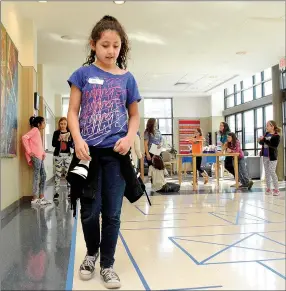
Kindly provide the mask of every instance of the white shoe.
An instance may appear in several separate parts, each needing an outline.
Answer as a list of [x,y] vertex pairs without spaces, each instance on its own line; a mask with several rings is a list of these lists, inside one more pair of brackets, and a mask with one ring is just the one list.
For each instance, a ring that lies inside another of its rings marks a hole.
[[40,199],[36,198],[36,199],[31,200],[31,204],[32,206],[39,205],[40,205]]
[[48,200],[47,201],[44,197],[40,199],[38,200],[40,200],[39,204],[41,205],[45,205],[52,204],[52,202]]

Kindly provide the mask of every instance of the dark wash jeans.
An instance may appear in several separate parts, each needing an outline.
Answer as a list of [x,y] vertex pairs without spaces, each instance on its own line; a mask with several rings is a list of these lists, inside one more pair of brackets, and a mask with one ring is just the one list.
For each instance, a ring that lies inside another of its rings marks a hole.
[[[120,162],[116,157],[110,156],[99,157],[100,166],[98,174],[98,190],[95,199],[83,198],[80,199],[81,205],[81,219],[83,231],[87,249],[87,253],[91,256],[100,250],[100,266],[106,268],[113,266],[114,262],[114,258],[118,237],[120,225],[120,217],[125,187],[125,181],[121,173],[120,166]],[[100,212],[102,215],[102,224],[101,241],[100,239]]]

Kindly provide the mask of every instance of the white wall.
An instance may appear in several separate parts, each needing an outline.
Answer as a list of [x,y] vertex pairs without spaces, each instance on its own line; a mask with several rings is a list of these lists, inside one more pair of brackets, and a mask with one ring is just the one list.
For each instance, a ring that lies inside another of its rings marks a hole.
[[192,97],[188,98],[184,97],[177,97],[173,98],[173,114],[174,118],[187,117],[207,117],[211,116],[211,102],[210,97]]

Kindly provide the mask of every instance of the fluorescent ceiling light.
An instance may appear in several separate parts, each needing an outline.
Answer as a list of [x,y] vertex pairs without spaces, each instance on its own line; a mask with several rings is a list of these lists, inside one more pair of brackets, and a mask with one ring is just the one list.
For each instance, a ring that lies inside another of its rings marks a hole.
[[137,33],[129,33],[128,36],[131,40],[135,40],[139,42],[142,42],[150,44],[166,45],[166,43],[159,37],[158,36],[146,33],[139,32]]
[[125,1],[112,1],[116,4],[121,5],[125,3]]

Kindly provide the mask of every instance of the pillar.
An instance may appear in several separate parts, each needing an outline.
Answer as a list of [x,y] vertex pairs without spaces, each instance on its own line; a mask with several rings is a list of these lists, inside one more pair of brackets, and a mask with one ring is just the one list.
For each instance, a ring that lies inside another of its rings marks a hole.
[[[273,114],[273,118],[275,122],[276,120],[277,125],[282,128],[283,120],[282,103],[283,105],[283,93],[280,88],[280,74],[279,65],[277,64],[278,65],[272,67],[272,92]],[[283,137],[281,134],[281,139],[280,144],[278,148],[278,154],[277,173],[279,181],[284,180],[284,156],[283,141]]]

